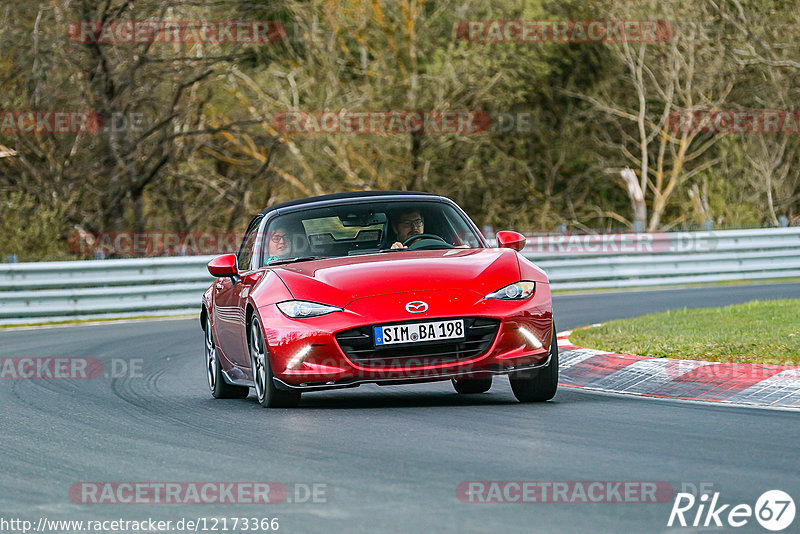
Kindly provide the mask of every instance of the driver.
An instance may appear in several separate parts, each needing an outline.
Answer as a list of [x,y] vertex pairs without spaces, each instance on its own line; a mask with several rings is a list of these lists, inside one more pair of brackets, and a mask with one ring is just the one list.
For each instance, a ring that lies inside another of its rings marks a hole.
[[279,227],[268,233],[268,255],[267,262],[280,259],[285,259],[291,255],[291,235],[286,228]]
[[[407,249],[408,247],[403,245],[404,242],[415,235],[420,235],[425,233],[424,224],[424,219],[420,212],[415,210],[401,212],[391,219],[391,224],[393,229],[398,240],[390,246],[391,249]],[[468,244],[464,244],[453,247],[456,248],[469,248]]]
[[400,213],[390,222],[397,238],[399,240],[391,245],[391,249],[402,249],[407,247],[403,246],[403,242],[415,235],[419,235],[424,233],[424,219],[417,209]]

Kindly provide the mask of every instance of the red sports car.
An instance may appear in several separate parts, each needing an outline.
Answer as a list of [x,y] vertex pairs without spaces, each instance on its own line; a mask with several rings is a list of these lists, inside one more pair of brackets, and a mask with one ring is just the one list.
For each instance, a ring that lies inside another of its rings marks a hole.
[[473,222],[453,201],[437,195],[413,192],[357,192],[321,196],[278,204],[259,213],[249,225],[238,254],[221,255],[208,263],[209,272],[219,279],[204,293],[200,320],[205,333],[205,360],[209,387],[215,398],[245,398],[252,386],[263,407],[297,406],[303,392],[352,387],[365,383],[394,384],[451,380],[458,393],[481,393],[490,389],[493,375],[508,374],[514,395],[521,402],[544,401],[555,396],[558,378],[558,354],[548,278],[544,272],[520,254],[526,239],[516,232],[497,232],[498,248],[490,248]]

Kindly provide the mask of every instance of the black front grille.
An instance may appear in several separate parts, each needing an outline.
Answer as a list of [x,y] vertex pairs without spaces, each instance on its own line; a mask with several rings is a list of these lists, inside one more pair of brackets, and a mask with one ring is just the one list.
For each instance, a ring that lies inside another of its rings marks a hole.
[[[482,354],[490,347],[497,333],[500,323],[498,319],[476,318],[464,318],[465,332],[465,339],[461,341],[448,340],[395,347],[375,347],[373,339],[373,326],[361,327],[340,332],[335,336],[342,350],[349,359],[359,365],[379,369],[412,367],[423,365],[434,365],[469,360]],[[410,321],[407,323],[433,322],[433,321]],[[437,319],[438,320],[449,320],[455,318]]]

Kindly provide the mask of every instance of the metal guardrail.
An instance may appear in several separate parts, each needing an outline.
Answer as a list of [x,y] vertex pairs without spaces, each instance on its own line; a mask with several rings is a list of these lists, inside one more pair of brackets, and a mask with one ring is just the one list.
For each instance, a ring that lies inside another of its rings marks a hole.
[[188,256],[182,257],[28,263],[0,264],[0,325],[41,323],[78,319],[190,314],[198,312],[202,293],[209,287],[214,278],[207,271],[206,264],[215,256]]
[[695,283],[800,277],[800,228],[784,228],[711,232],[648,234],[628,234],[613,236],[551,236],[544,238],[530,237],[524,253],[548,273],[552,289],[578,290],[583,289],[641,287]]
[[[659,286],[694,283],[800,277],[800,227],[691,233],[529,236],[524,254],[548,273],[552,290],[571,290]],[[213,256],[0,264],[0,324],[27,324],[77,319],[198,313],[201,294],[213,280],[206,270],[206,264]]]

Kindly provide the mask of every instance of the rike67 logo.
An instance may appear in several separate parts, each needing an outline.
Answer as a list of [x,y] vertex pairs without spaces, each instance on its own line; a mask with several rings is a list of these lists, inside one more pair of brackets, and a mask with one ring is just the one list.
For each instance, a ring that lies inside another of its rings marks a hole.
[[754,507],[744,503],[733,505],[719,503],[720,492],[715,492],[710,495],[705,493],[696,498],[692,493],[678,493],[675,498],[667,526],[720,527],[725,525],[736,528],[746,525],[755,517],[756,521],[764,528],[771,531],[782,531],[791,525],[795,519],[796,509],[792,497],[782,490],[769,490],[758,497]]

